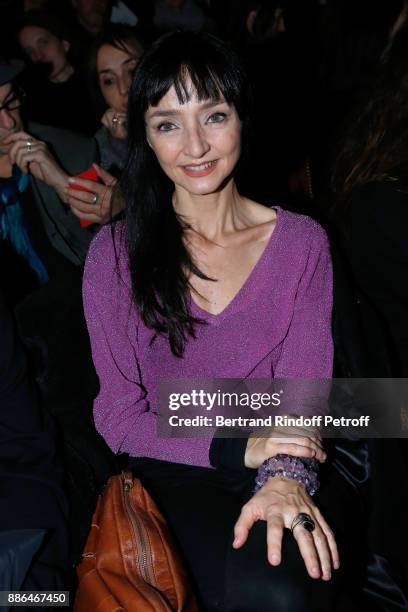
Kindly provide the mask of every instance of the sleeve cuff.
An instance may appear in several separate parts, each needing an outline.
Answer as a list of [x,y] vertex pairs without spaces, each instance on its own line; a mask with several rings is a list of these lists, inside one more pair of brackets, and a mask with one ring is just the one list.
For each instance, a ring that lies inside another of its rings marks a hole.
[[219,434],[225,436],[226,431],[224,427],[222,430],[216,430],[210,446],[209,455],[210,464],[217,469],[232,470],[237,471],[246,469],[244,461],[246,449],[249,433],[245,433],[239,430],[231,430],[231,436],[235,435],[235,437],[218,437]]

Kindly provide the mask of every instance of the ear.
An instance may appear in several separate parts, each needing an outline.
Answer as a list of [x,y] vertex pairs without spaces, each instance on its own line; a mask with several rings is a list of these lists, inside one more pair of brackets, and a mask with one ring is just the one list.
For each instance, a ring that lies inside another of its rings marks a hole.
[[247,17],[246,22],[247,29],[252,36],[253,33],[253,28],[254,24],[257,14],[257,9],[256,11],[255,9],[250,11]]
[[69,50],[71,46],[70,42],[69,42],[65,40],[62,41],[63,47],[65,52],[68,53]]

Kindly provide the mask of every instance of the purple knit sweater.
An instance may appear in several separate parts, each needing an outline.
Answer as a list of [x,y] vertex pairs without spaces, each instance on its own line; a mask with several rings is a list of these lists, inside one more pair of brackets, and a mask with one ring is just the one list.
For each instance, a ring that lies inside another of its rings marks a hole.
[[115,256],[110,227],[103,228],[92,241],[85,268],[83,290],[84,306],[92,347],[93,358],[100,382],[100,392],[94,403],[95,426],[114,452],[126,452],[133,456],[143,456],[181,463],[209,467],[209,449],[212,438],[159,438],[156,433],[157,406],[156,385],[159,379],[262,378],[280,377],[325,378],[332,376],[333,349],[331,333],[332,281],[331,259],[327,237],[321,227],[310,218],[277,208],[277,223],[265,250],[248,279],[230,304],[218,315],[211,315],[201,310],[190,297],[190,306],[194,314],[206,320],[209,324],[197,326],[197,338],[189,340],[182,359],[173,356],[165,338],[160,337],[150,346],[151,332],[140,319],[130,297],[130,281],[123,249],[119,249],[120,277],[115,266]]

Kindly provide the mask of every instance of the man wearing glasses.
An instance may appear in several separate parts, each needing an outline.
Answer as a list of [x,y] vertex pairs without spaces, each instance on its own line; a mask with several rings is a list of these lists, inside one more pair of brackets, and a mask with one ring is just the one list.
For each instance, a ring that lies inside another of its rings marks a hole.
[[[36,375],[45,414],[56,416],[62,433],[68,498],[73,519],[70,524],[70,549],[72,558],[78,560],[87,534],[85,526],[93,513],[93,494],[112,472],[103,472],[116,461],[92,426],[92,400],[97,391],[98,382],[94,370],[82,308],[81,289],[82,265],[93,233],[81,227],[79,220],[63,201],[61,190],[66,177],[78,174],[92,165],[97,158],[95,140],[52,127],[24,124],[24,106],[30,102],[16,86],[22,67],[0,59],[0,308],[2,294],[9,306],[13,307],[18,323],[19,334],[31,356],[30,364]],[[58,545],[53,549],[57,558],[67,556],[67,549]],[[55,159],[44,142],[51,143]],[[58,558],[58,568],[65,562]],[[49,568],[54,563],[50,557]]]
[[[64,192],[68,175],[76,175],[93,164],[96,158],[96,145],[92,139],[47,126],[30,125],[26,131],[23,118],[24,105],[30,103],[16,83],[23,66],[18,63],[12,63],[0,58],[0,243],[0,248],[7,251],[7,257],[2,252],[2,259],[10,262],[8,273],[9,278],[2,281],[12,293],[11,304],[15,303],[36,287],[45,284],[50,278],[70,273],[71,268],[76,268],[83,263],[92,235],[89,231],[82,228],[78,220],[64,203]],[[50,143],[61,165],[56,161],[45,142]]]

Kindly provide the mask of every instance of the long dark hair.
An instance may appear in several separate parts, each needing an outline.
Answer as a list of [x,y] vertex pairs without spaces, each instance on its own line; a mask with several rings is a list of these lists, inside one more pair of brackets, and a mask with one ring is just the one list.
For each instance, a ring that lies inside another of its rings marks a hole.
[[378,75],[360,108],[356,110],[354,120],[350,123],[335,165],[333,184],[338,202],[347,202],[349,194],[357,187],[373,181],[396,180],[400,174],[408,172],[408,27],[406,26],[397,33],[380,66]]
[[164,173],[146,140],[145,125],[145,113],[150,106],[156,106],[169,89],[174,85],[180,104],[186,103],[190,95],[187,82],[190,78],[199,101],[224,99],[234,105],[242,124],[242,144],[244,149],[250,122],[251,94],[246,76],[235,53],[219,39],[210,35],[184,32],[174,32],[161,37],[144,56],[136,69],[130,93],[128,109],[128,157],[120,182],[120,191],[124,195],[126,203],[124,230],[134,301],[146,326],[154,331],[153,339],[159,334],[167,336],[173,355],[182,356],[187,338],[195,336],[195,325],[203,322],[192,316],[189,307],[188,294],[190,273],[210,281],[194,263],[183,241],[183,233],[187,226],[175,212],[172,203],[174,184]]

